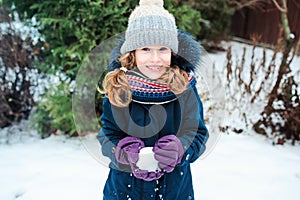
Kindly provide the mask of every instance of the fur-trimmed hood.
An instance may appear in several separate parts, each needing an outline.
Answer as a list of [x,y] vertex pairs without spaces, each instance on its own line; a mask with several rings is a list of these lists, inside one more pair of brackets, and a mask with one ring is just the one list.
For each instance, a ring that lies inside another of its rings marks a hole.
[[[187,72],[194,72],[197,66],[201,63],[202,53],[202,49],[200,43],[195,40],[190,34],[181,30],[178,30],[178,39],[179,43],[178,48],[178,52],[174,57],[174,59],[172,59],[172,65],[176,65]],[[107,70],[110,71],[117,69],[121,67],[119,62],[118,59],[121,55],[120,51],[121,47],[125,40],[124,38],[120,38],[119,42],[115,48],[112,51],[110,58],[110,65],[109,65]]]

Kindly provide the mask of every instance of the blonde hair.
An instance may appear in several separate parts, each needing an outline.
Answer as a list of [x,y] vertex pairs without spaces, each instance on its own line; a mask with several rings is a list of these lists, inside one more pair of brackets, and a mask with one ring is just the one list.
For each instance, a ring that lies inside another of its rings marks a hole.
[[[130,90],[130,85],[126,76],[125,71],[121,70],[116,70],[107,73],[103,81],[102,87],[103,87],[102,93],[107,95],[111,104],[118,107],[126,107],[132,100],[132,94]],[[168,67],[167,71],[156,81],[163,83],[166,83],[167,85],[174,94],[178,94],[182,93],[185,89],[188,83],[188,74],[183,70],[181,70],[178,66]],[[130,52],[122,55],[119,59],[121,66],[129,70],[134,69],[136,66],[134,52]]]

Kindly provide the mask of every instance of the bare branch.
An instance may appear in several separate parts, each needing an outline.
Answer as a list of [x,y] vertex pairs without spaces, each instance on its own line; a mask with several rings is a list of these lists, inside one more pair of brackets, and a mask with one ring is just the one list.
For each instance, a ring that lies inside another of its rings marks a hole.
[[229,0],[229,3],[236,6],[233,7],[235,8],[233,9],[238,10],[242,9],[246,7],[254,7],[258,5],[260,3],[264,2],[264,0],[243,0],[245,1],[241,0]]
[[272,0],[275,5],[279,11],[283,13],[287,13],[287,9],[286,0],[282,0],[283,2],[283,8],[278,4],[277,0]]

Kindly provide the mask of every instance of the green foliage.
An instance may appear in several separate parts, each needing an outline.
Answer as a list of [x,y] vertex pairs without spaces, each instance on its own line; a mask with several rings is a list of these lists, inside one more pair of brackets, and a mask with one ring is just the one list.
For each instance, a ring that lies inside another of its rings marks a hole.
[[[84,60],[94,47],[104,40],[112,36],[125,30],[131,9],[135,7],[137,1],[114,0],[110,1],[96,0],[73,0],[43,1],[34,0],[28,1],[8,0],[4,2],[8,5],[15,5],[15,9],[24,20],[34,17],[37,22],[35,26],[43,36],[42,43],[38,45],[41,47],[40,56],[44,58],[44,62],[38,65],[39,70],[51,74],[65,74],[71,81],[75,80],[77,72]],[[74,122],[72,119],[72,99],[70,93],[65,90],[61,91],[56,90],[44,95],[44,101],[39,104],[37,109],[38,113],[35,120],[40,126],[39,131],[45,131],[43,126],[50,127],[45,129],[50,130],[57,128],[69,134],[75,134]],[[46,124],[43,119],[44,115],[49,115],[50,117]]]
[[201,17],[201,13],[197,10],[186,4],[184,4],[179,2],[176,4],[174,0],[169,0],[165,1],[165,6],[174,16],[176,20],[176,24],[179,29],[183,30],[188,32],[194,36],[198,36],[201,30],[201,25],[200,27],[201,22],[206,21]]
[[54,132],[56,131],[51,125],[52,118],[50,117],[49,116],[49,111],[46,111],[46,106],[38,105],[32,110],[32,112],[29,119],[31,121],[32,127],[36,129],[43,139],[49,136]]
[[229,35],[229,30],[230,26],[231,18],[234,13],[234,8],[230,5],[230,1],[228,0],[193,0],[193,5],[192,7],[200,12],[204,20],[203,19],[201,25],[202,29],[201,32],[197,35],[199,39],[204,39],[209,41],[213,41],[217,43],[221,40],[225,38]]
[[46,63],[39,68],[50,73],[62,72],[72,79],[74,79],[81,62],[94,47],[102,41],[120,32],[124,31],[127,24],[127,16],[132,3],[132,1],[124,1],[116,0],[110,1],[96,0],[92,1],[82,0],[60,0],[56,1],[29,1],[25,2],[14,1],[16,6],[16,10],[24,14],[20,16],[31,18],[33,15],[39,23],[36,26],[45,38],[45,46],[49,48],[43,48],[47,54]]
[[53,87],[49,89],[49,90],[45,95],[42,102],[41,102],[36,106],[36,110],[33,114],[33,118],[32,119],[37,129],[42,135],[43,137],[47,136],[56,131],[59,130],[70,135],[76,134],[76,129],[73,120],[71,96],[69,85],[68,83],[61,83],[57,87]]

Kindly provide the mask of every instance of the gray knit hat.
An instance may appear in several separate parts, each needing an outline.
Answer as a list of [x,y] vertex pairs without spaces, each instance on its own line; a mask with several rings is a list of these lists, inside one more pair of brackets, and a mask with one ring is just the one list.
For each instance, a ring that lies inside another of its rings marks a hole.
[[127,29],[125,33],[125,41],[120,50],[121,54],[131,51],[144,46],[153,45],[162,45],[171,48],[174,53],[178,53],[178,46],[177,29],[174,16],[164,9],[163,4],[164,4],[163,0],[140,0],[139,6],[137,6],[131,14],[129,18],[128,25]]

